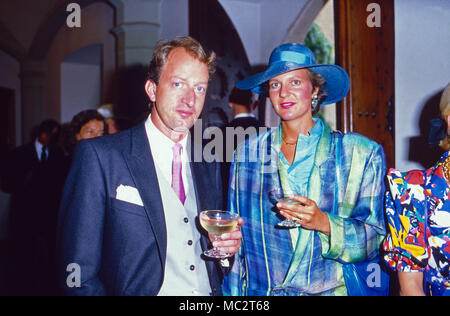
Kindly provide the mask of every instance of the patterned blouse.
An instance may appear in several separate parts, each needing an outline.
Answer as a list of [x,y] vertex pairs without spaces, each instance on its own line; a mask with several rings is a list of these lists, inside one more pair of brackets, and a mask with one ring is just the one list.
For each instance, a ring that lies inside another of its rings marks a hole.
[[416,170],[402,173],[394,169],[389,170],[387,177],[391,191],[386,193],[386,213],[389,230],[383,245],[385,253],[384,259],[389,267],[395,271],[406,272],[424,272],[425,279],[429,285],[434,295],[448,295],[450,291],[450,277],[449,273],[450,259],[450,189],[443,176],[442,164],[449,153],[448,151],[434,167],[424,171]]

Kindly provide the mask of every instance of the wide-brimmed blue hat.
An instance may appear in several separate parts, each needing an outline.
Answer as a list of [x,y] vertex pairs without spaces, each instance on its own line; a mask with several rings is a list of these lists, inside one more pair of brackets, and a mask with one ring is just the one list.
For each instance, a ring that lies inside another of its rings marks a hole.
[[314,55],[310,49],[303,45],[295,43],[287,43],[281,45],[274,49],[270,57],[268,68],[263,72],[259,73],[237,82],[236,85],[239,89],[246,90],[251,90],[258,94],[263,94],[262,84],[266,82],[272,78],[284,73],[297,69],[308,68],[312,71],[321,75],[325,78],[326,84],[322,89],[327,91],[328,95],[321,103],[323,105],[337,102],[343,99],[348,93],[350,84],[348,75],[344,69],[336,65],[330,64],[316,64]]

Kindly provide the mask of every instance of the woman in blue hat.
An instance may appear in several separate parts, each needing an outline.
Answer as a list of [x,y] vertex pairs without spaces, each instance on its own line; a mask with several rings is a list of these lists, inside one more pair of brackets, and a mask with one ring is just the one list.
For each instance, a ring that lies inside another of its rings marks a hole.
[[[385,234],[383,211],[385,160],[383,149],[379,144],[355,133],[343,134],[330,130],[322,120],[313,116],[322,105],[336,102],[345,97],[349,89],[349,78],[340,66],[316,64],[313,53],[304,45],[289,43],[278,46],[272,53],[268,68],[263,72],[236,83],[237,88],[250,90],[260,94],[267,93],[277,114],[281,120],[279,127],[252,137],[237,148],[231,168],[228,203],[230,212],[239,213],[246,223],[242,228],[243,242],[229,275],[225,278],[224,293],[230,295],[348,295],[350,283],[344,279],[343,264],[364,261],[378,256],[378,250]],[[296,227],[290,228],[289,224],[280,227],[280,218],[292,220]],[[282,196],[289,197],[291,201],[279,202]]]

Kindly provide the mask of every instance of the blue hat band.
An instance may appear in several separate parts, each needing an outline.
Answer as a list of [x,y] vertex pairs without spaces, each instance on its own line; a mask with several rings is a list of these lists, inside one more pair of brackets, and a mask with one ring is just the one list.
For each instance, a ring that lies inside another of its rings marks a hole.
[[292,51],[279,51],[281,52],[276,52],[270,59],[270,64],[274,62],[280,61],[291,62],[299,64],[303,64],[308,65],[315,64],[315,61],[312,55],[309,56],[304,54]]

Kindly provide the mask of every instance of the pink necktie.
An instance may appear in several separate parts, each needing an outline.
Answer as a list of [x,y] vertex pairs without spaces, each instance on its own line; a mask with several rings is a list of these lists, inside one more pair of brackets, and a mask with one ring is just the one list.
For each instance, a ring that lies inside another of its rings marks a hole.
[[182,163],[181,159],[182,145],[178,143],[177,143],[172,148],[173,152],[172,173],[172,187],[175,192],[179,198],[182,204],[184,205],[186,198],[185,193],[182,176]]

